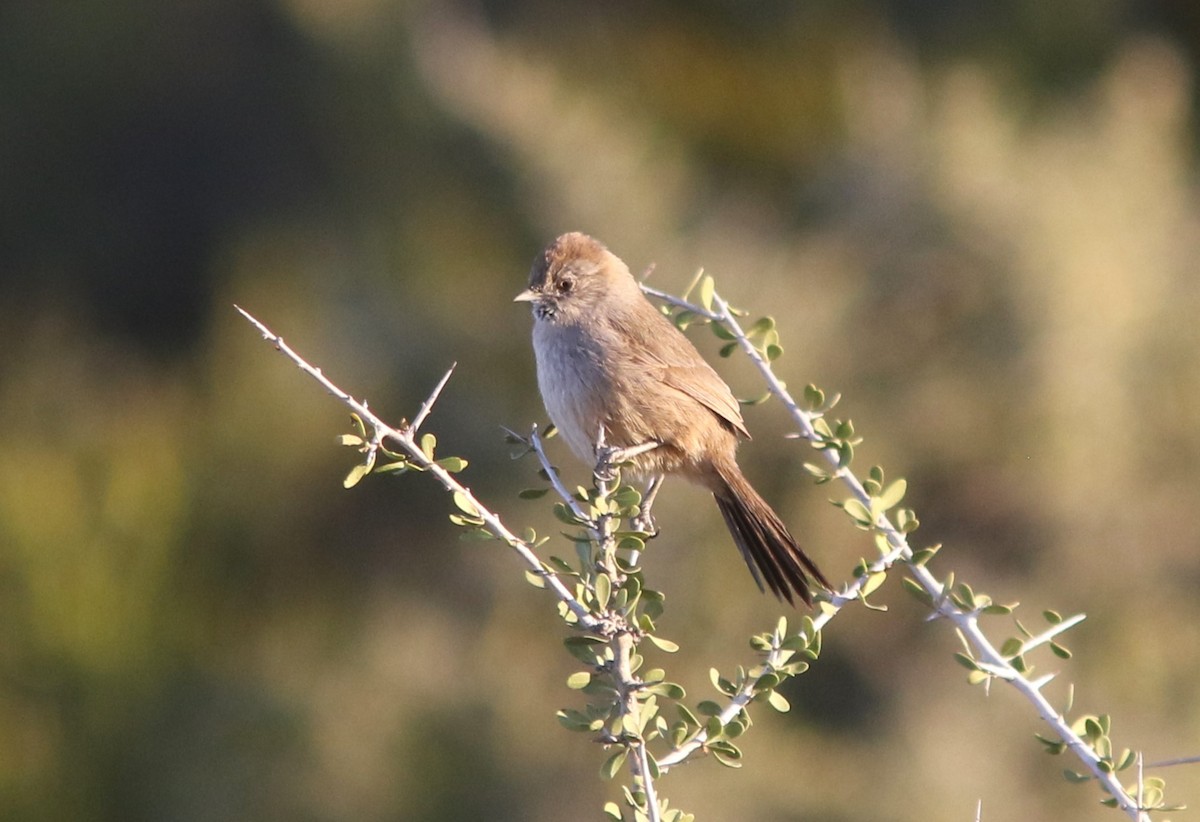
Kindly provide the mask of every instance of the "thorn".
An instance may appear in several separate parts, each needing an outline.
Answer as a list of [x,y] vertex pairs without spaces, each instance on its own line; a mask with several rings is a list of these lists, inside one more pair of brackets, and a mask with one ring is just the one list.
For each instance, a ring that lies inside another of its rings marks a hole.
[[436,386],[428,398],[422,405],[409,428],[409,432],[415,432],[428,416],[431,411],[434,404],[456,368],[458,362],[453,362]]

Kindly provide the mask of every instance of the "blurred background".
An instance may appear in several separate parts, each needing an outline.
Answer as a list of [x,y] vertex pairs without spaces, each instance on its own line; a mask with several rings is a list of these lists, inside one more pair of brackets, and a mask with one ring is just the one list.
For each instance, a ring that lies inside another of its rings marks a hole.
[[[510,304],[539,248],[565,229],[592,232],[658,287],[678,292],[702,266],[732,302],[779,318],[786,353],[777,370],[795,389],[812,381],[835,393],[865,439],[857,463],[908,477],[920,544],[947,544],[933,566],[1021,609],[1034,629],[1044,608],[1089,615],[1066,639],[1075,659],[1037,658],[1038,672],[1064,671],[1050,694],[1060,705],[1073,681],[1077,712],[1112,713],[1115,744],[1144,750],[1149,761],[1200,754],[1200,217],[1195,170],[1200,6],[1181,0],[956,3],[943,0],[419,3],[402,0],[9,0],[0,10],[0,818],[28,820],[548,820],[596,818],[618,789],[597,779],[601,749],[557,725],[555,708],[578,705],[551,598],[526,586],[519,563],[498,543],[459,542],[445,494],[424,476],[371,478],[349,492],[340,483],[357,455],[334,444],[348,413],[268,347],[231,307],[240,303],[391,421],[411,415],[452,360],[460,365],[428,424],[445,453],[469,458],[464,480],[513,525],[557,531],[546,503],[517,500],[516,491],[537,484],[531,462],[511,462],[499,429],[544,420],[534,381],[527,308]],[[830,626],[821,662],[786,690],[793,712],[757,711],[741,773],[704,761],[674,772],[659,789],[702,820],[973,820],[1069,820],[1111,818],[1094,786],[1069,785],[1032,737],[1040,723],[1012,693],[970,687],[952,657],[958,641],[902,593],[897,575],[874,597],[888,613],[851,609]],[[708,499],[677,482],[661,496],[647,579],[669,595],[662,631],[685,649],[663,663],[695,700],[710,696],[707,670],[750,660],[746,636],[772,626],[781,608],[756,591]],[[743,466],[834,580],[873,547],[806,477],[779,406],[750,407]],[[1167,770],[1167,798],[1200,808],[1200,765]],[[717,365],[741,396],[762,393],[751,369],[735,359]],[[586,473],[558,449],[570,480]]]

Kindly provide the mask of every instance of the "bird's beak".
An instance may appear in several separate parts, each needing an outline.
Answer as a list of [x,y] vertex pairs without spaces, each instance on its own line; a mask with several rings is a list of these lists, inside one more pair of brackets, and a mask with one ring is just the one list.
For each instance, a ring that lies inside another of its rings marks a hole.
[[516,296],[513,300],[513,302],[534,302],[540,299],[540,294],[531,289],[526,289]]

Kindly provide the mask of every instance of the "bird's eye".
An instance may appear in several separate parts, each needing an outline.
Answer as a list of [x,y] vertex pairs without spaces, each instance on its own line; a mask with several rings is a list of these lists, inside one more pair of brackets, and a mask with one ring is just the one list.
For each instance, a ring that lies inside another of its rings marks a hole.
[[575,278],[567,276],[560,279],[558,283],[558,289],[560,293],[567,293],[573,290],[575,283]]

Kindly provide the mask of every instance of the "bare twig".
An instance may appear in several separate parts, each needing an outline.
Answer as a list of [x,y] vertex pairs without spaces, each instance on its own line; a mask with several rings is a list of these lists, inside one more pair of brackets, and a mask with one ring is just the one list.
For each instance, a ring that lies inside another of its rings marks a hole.
[[528,440],[553,488],[560,498],[571,510],[575,517],[585,522],[589,520],[589,516],[583,509],[576,497],[567,489],[545,451],[544,442],[538,427],[534,424]]
[[[450,367],[421,406],[412,422],[393,428],[372,412],[365,402],[354,399],[288,346],[281,337],[240,307],[234,306],[278,350],[357,414],[373,432],[367,447],[369,461],[385,439],[395,442],[404,450],[410,463],[430,473],[474,513],[489,533],[511,546],[531,569],[542,578],[575,617],[577,626],[607,640],[615,657],[610,673],[621,700],[621,712],[629,715],[631,727],[642,728],[638,691],[643,685],[633,672],[633,661],[641,632],[614,612],[593,614],[534,553],[531,546],[514,534],[460,482],[426,453],[415,439],[416,432],[429,415],[455,368]],[[537,455],[555,491],[578,519],[588,527],[589,533],[600,549],[601,563],[610,576],[617,576],[612,515],[605,513],[593,518],[567,489],[546,456],[540,434],[535,426],[527,442]],[[628,759],[632,776],[646,796],[645,814],[649,822],[662,822],[648,751],[639,729],[638,734],[618,740],[633,754]],[[597,490],[602,499],[610,492],[608,481],[597,475]]]
[[[978,612],[959,609],[945,588],[924,566],[912,563],[913,552],[905,536],[883,512],[873,524],[884,536],[892,550],[870,567],[872,571],[888,569],[896,561],[908,562],[908,571],[930,597],[938,614],[950,620],[972,646],[982,669],[1009,683],[1029,701],[1040,716],[1117,802],[1120,809],[1137,822],[1148,822],[1150,816],[1142,808],[1139,800],[1129,795],[1114,773],[1101,769],[1099,756],[1071,727],[1039,690],[1044,681],[1032,682],[999,652],[978,626]],[[822,441],[814,426],[814,416],[799,406],[745,332],[727,302],[715,293],[712,298],[713,311],[643,285],[642,290],[649,295],[722,325],[735,337],[738,345],[759,371],[770,392],[784,404],[804,439],[814,443]],[[821,449],[836,471],[836,475],[849,489],[854,498],[870,509],[871,498],[860,480],[848,469],[839,465],[837,455],[831,450]],[[822,605],[822,613],[813,621],[819,628],[849,601],[867,578],[866,574],[843,593],[833,595],[831,602],[836,611]],[[723,721],[736,715],[753,694],[753,684],[747,683],[721,715]],[[660,766],[682,761],[687,755],[683,748],[660,761]],[[1048,641],[1050,636],[1031,639],[1030,646]]]
[[409,461],[434,476],[442,486],[459,497],[475,510],[487,531],[511,547],[533,572],[544,578],[547,585],[576,618],[580,627],[595,631],[599,623],[555,574],[546,568],[528,544],[509,530],[497,515],[485,506],[471,491],[443,467],[427,457],[415,438],[416,429],[427,417],[453,370],[451,366],[422,406],[413,422],[397,428],[390,426],[369,410],[366,403],[356,400],[326,377],[320,369],[311,365],[286,344],[282,338],[242,308],[234,307],[259,330],[262,337],[364,420],[373,430],[372,447],[376,447],[385,439],[395,442],[404,450]]
[[458,363],[452,363],[450,367],[444,375],[426,400],[419,409],[417,414],[407,428],[414,432],[419,429],[422,424],[432,410],[433,406],[450,378]]
[[1200,763],[1200,756],[1192,756],[1159,761],[1150,763],[1146,763],[1145,767],[1150,768],[1159,768],[1172,767],[1187,764],[1195,764]]

